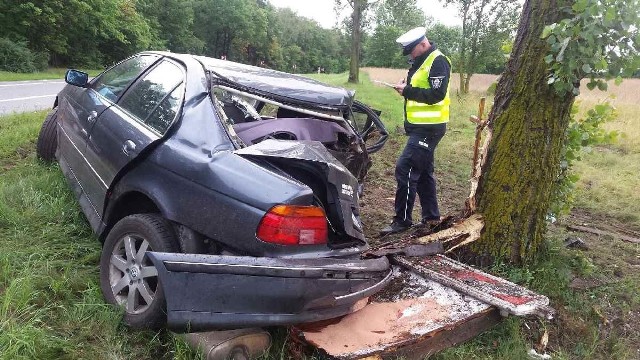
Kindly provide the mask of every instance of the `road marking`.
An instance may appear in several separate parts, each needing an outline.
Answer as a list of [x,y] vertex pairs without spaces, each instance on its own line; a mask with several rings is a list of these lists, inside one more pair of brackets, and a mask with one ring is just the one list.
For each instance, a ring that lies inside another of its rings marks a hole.
[[32,96],[28,97],[16,98],[10,99],[0,100],[0,102],[19,101],[22,100],[26,100],[40,98],[50,97],[54,97],[58,94],[54,94],[50,95]]
[[23,86],[45,84],[63,84],[66,82],[58,81],[53,81],[49,82],[37,82],[25,83],[5,84],[0,84],[0,87],[6,87]]

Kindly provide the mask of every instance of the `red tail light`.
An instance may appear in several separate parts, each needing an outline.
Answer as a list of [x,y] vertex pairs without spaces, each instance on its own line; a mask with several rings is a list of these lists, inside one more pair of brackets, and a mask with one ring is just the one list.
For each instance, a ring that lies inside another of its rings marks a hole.
[[257,229],[257,237],[263,241],[283,245],[302,245],[323,244],[327,244],[328,230],[327,223],[323,209],[315,206],[303,206],[277,205],[272,208],[264,215]]

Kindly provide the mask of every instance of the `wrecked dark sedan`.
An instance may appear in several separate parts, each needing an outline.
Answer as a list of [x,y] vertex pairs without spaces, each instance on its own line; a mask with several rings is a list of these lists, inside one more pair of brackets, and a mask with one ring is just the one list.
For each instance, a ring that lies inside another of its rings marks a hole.
[[100,266],[100,285],[107,302],[124,306],[126,323],[133,327],[169,327],[178,331],[289,324],[327,319],[351,312],[367,297],[384,287],[391,277],[387,258],[361,260],[360,254],[368,248],[360,218],[358,200],[370,162],[369,155],[382,147],[387,135],[376,111],[354,100],[353,92],[282,72],[203,57],[160,52],[144,52],[124,60],[90,81],[86,73],[70,69],[66,75],[67,86],[58,94],[54,106],[44,122],[37,143],[38,157],[57,161],[79,200],[80,207],[103,245]]

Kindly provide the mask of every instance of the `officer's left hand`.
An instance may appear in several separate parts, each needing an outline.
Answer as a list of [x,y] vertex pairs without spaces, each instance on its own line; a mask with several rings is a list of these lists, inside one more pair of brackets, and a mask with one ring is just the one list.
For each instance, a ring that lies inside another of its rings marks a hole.
[[395,91],[396,90],[401,96],[406,85],[405,79],[401,79],[394,87]]

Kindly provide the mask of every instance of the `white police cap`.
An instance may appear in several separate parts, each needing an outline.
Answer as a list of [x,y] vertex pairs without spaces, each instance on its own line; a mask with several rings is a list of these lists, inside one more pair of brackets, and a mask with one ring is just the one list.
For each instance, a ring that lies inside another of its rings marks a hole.
[[417,27],[408,31],[402,35],[396,40],[403,48],[403,55],[409,55],[415,46],[425,39],[426,27]]

